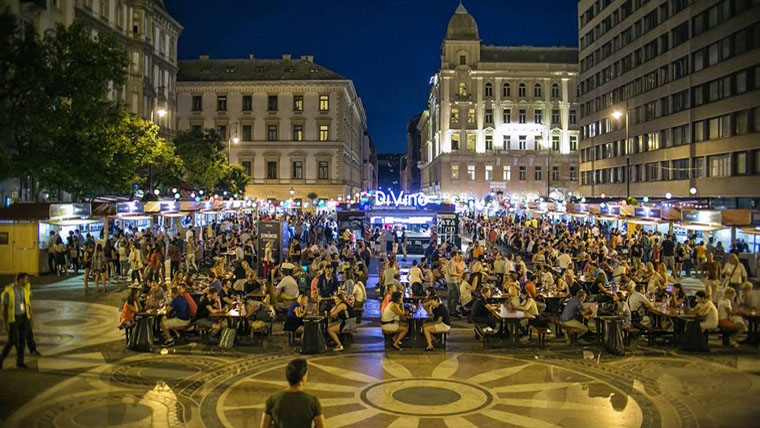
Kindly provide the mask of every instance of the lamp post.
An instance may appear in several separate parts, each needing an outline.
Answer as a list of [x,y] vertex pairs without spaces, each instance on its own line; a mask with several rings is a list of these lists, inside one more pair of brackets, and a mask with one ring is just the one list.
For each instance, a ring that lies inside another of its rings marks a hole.
[[626,188],[626,197],[629,198],[630,196],[630,165],[629,140],[629,113],[627,109],[623,112],[617,111],[617,110],[612,113],[612,117],[616,120],[620,120],[623,115],[625,115],[625,141],[624,146],[626,150],[626,168],[625,172]]
[[235,136],[228,139],[228,163],[231,164],[231,146],[234,142],[234,144],[238,144],[240,140],[237,134],[237,124],[235,124]]
[[[162,107],[157,108],[159,109],[152,109],[150,113],[150,120],[155,124],[160,127],[161,126],[155,123],[154,116],[154,112],[159,118],[163,118],[167,114],[167,110]],[[149,189],[153,189],[152,173],[152,169],[153,165],[152,162],[149,165]]]
[[295,190],[292,186],[289,190],[289,194],[291,199],[293,199],[295,192]]
[[551,142],[547,140],[543,140],[542,144],[547,151],[547,186],[546,190],[547,202],[550,196],[551,176],[551,151],[552,149]]

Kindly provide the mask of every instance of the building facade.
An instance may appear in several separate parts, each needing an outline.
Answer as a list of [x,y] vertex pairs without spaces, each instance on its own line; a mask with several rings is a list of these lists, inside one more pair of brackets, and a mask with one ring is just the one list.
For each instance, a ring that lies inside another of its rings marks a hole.
[[442,49],[440,70],[432,77],[426,116],[422,118],[421,188],[426,194],[444,197],[482,198],[491,193],[500,193],[511,198],[536,199],[543,195],[559,199],[567,197],[576,191],[578,174],[576,81],[578,67],[577,49],[562,47],[506,47],[481,44],[475,19],[460,4],[449,22]]
[[404,168],[402,175],[401,189],[407,192],[420,192],[420,172],[419,163],[421,160],[421,139],[422,131],[419,127],[420,122],[424,113],[413,116],[407,124],[407,149]]
[[[32,24],[41,36],[58,25],[70,26],[75,20],[83,22],[91,31],[93,36],[113,36],[125,46],[131,62],[128,70],[125,84],[111,89],[108,97],[125,105],[128,110],[147,119],[151,119],[160,126],[160,133],[167,138],[173,134],[176,124],[176,98],[177,42],[183,28],[166,10],[163,0],[12,0],[4,2],[20,20]],[[8,198],[12,201],[28,201],[37,199],[24,180],[7,180],[0,185],[0,197],[4,205]]]
[[662,197],[669,193],[674,197],[733,197],[739,205],[750,206],[750,196],[757,196],[760,170],[760,69],[760,2],[745,0],[579,0],[581,164],[581,190],[584,195]]
[[370,154],[365,111],[351,80],[314,63],[312,56],[302,56],[298,60],[284,54],[281,59],[255,59],[252,54],[248,59],[209,59],[206,55],[197,60],[180,61],[178,79],[178,129],[215,129],[228,144],[230,162],[241,164],[251,178],[245,194],[251,198],[284,200],[290,198],[290,188],[294,190],[294,198],[306,199],[309,193],[316,193],[321,198],[345,197],[362,191]]

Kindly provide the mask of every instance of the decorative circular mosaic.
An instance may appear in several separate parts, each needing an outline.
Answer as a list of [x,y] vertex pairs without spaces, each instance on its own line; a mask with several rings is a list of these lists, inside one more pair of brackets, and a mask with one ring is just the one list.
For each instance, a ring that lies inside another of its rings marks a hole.
[[389,413],[408,416],[449,416],[468,413],[481,409],[492,402],[493,396],[483,388],[463,382],[439,379],[397,379],[373,384],[361,392],[360,396],[363,402],[373,407]]

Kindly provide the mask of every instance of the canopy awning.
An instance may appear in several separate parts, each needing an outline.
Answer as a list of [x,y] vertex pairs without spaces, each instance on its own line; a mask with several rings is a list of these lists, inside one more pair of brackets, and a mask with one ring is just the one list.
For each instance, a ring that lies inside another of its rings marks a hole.
[[688,230],[697,231],[710,231],[708,232],[720,230],[724,228],[722,225],[712,225],[693,223],[675,223],[674,226],[680,228]]
[[89,224],[101,222],[101,219],[87,218],[78,219],[74,218],[66,219],[44,220],[43,222],[50,224],[61,226],[69,226]]
[[655,226],[666,222],[660,220],[654,219],[653,219],[628,218],[628,222],[632,224],[636,224],[648,226]]

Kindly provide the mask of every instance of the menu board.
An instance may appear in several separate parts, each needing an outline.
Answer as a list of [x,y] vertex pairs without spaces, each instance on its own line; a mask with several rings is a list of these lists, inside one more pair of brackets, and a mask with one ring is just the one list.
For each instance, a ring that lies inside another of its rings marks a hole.
[[258,267],[258,272],[260,276],[263,276],[263,260],[267,243],[272,243],[272,252],[273,264],[278,265],[282,260],[281,256],[282,252],[282,229],[281,222],[275,221],[258,221],[258,256],[259,260]]
[[458,215],[454,213],[440,213],[436,215],[437,221],[437,226],[438,236],[441,242],[447,242],[452,244],[459,248],[461,247],[461,241],[459,235],[459,224]]

